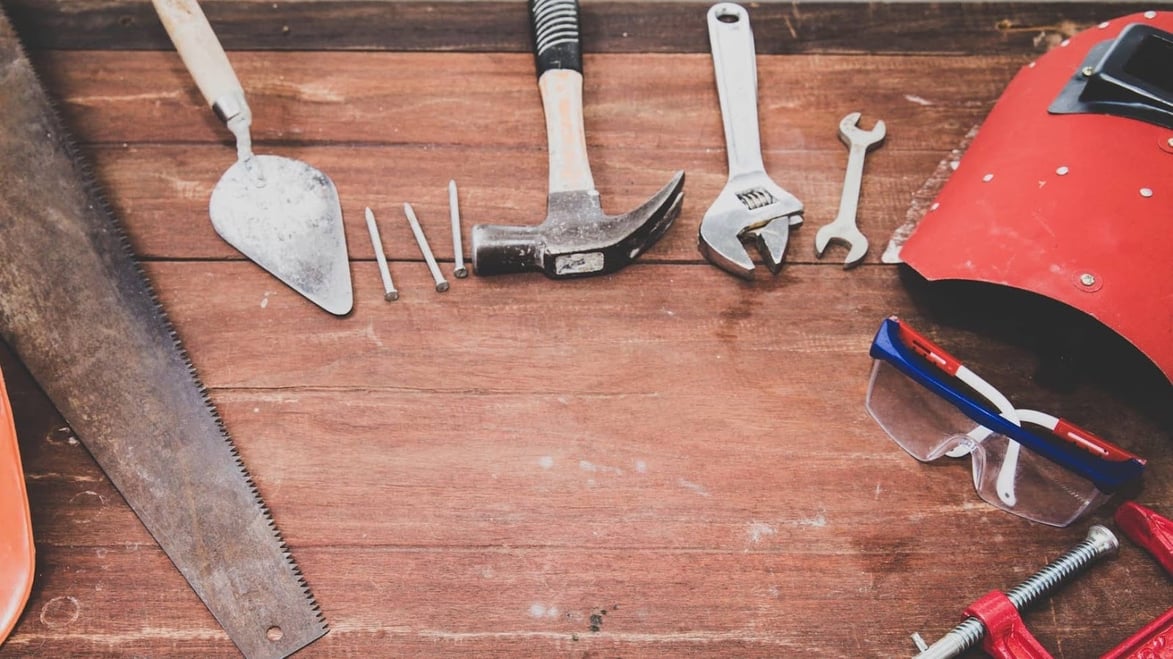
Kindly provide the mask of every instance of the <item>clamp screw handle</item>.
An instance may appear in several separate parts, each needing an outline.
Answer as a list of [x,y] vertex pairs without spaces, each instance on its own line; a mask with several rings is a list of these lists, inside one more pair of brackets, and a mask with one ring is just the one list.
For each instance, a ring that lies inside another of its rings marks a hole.
[[[1119,546],[1119,541],[1109,529],[1101,525],[1095,525],[1090,528],[1086,538],[1063,555],[1043,568],[1008,592],[1007,597],[1019,612],[1070,579],[1097,559],[1115,553]],[[957,656],[978,644],[986,632],[984,626],[977,618],[968,617],[938,641],[917,655],[915,659],[946,659]]]

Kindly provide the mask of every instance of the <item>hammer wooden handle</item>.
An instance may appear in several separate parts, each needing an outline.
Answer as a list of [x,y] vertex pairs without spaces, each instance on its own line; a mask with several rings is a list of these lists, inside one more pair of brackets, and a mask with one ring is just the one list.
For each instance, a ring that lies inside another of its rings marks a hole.
[[529,9],[534,38],[536,64],[546,121],[549,158],[549,192],[592,191],[594,187],[586,147],[582,93],[583,89],[582,64],[577,0],[530,0]]

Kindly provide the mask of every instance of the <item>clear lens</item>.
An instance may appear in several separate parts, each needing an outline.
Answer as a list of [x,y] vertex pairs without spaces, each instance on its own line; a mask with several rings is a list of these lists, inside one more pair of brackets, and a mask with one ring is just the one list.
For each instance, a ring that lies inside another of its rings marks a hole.
[[916,382],[885,361],[875,360],[867,394],[866,406],[870,414],[891,438],[912,456],[921,461],[935,460],[966,439],[965,434],[975,427],[975,423],[955,407]]
[[981,498],[992,505],[1031,520],[1055,526],[1066,526],[1111,497],[1099,491],[1092,482],[1075,474],[1020,445],[1017,451],[1011,449],[1013,441],[996,432],[980,443],[979,447],[972,453],[974,484]]

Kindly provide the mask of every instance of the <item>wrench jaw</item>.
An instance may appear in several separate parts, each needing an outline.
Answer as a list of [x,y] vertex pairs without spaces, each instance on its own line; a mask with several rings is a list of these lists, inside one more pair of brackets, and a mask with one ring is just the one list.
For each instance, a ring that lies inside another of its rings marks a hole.
[[849,269],[859,265],[869,249],[868,239],[854,225],[845,230],[843,230],[833,223],[822,226],[816,233],[815,242],[816,256],[821,259],[827,247],[833,242],[847,246],[849,250],[844,262],[844,269]]
[[844,145],[851,147],[853,143],[864,143],[868,152],[880,146],[886,138],[886,126],[884,120],[877,120],[872,129],[864,130],[859,127],[858,123],[862,115],[858,112],[851,112],[841,120],[838,131],[839,138]]
[[741,278],[752,280],[755,267],[743,243],[751,239],[755,241],[765,264],[775,274],[779,273],[787,245],[789,230],[802,222],[803,204],[764,175],[732,178],[702,219],[698,239],[698,246],[702,254],[715,265]]
[[798,223],[793,222],[792,219],[782,218],[773,221],[757,229],[748,231],[742,236],[752,236],[756,238],[758,249],[762,256],[764,262],[770,270],[772,274],[777,275],[781,268],[791,228],[801,222],[801,217],[798,217]]

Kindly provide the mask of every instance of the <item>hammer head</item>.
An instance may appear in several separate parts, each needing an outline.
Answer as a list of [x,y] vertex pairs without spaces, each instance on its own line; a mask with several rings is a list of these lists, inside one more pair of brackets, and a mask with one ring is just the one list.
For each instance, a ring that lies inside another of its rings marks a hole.
[[476,225],[472,232],[473,269],[480,276],[539,271],[554,279],[573,278],[610,273],[624,267],[660,238],[679,214],[683,197],[684,171],[678,171],[669,183],[643,205],[623,215],[609,216],[603,213],[595,189],[549,193],[547,218],[539,225],[523,227],[494,225]]

